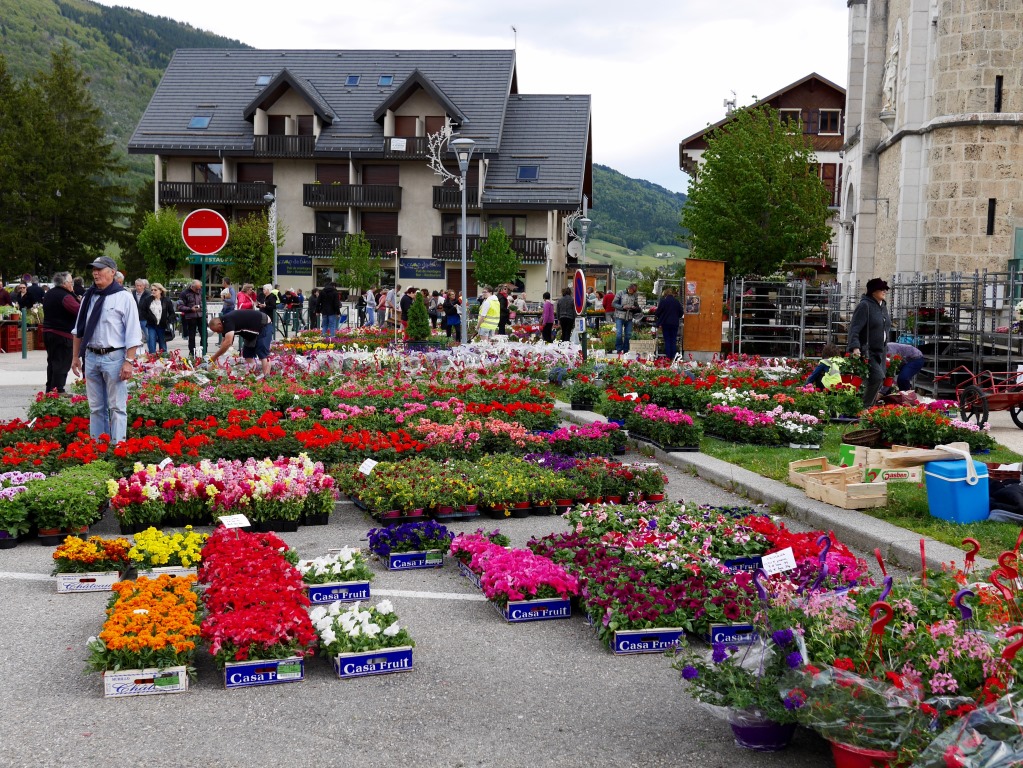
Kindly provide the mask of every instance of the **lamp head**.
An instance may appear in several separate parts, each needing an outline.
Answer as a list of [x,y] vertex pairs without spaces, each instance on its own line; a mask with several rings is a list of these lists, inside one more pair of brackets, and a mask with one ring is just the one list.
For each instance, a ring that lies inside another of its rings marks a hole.
[[460,137],[450,141],[450,146],[457,158],[460,171],[463,175],[467,172],[471,156],[473,152],[475,143],[472,139],[464,137]]
[[267,192],[263,197],[264,201],[269,205],[275,201],[275,196],[272,192]]
[[592,224],[592,220],[586,217],[583,217],[577,220],[578,228],[578,233],[581,240],[586,241],[588,237]]

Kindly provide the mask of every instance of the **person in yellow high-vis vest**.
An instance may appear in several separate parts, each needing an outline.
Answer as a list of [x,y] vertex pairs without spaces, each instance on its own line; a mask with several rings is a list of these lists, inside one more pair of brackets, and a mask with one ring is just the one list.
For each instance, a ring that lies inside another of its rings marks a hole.
[[488,338],[494,334],[498,328],[500,317],[500,304],[489,288],[482,287],[481,292],[482,300],[479,307],[477,327],[477,333],[480,338]]

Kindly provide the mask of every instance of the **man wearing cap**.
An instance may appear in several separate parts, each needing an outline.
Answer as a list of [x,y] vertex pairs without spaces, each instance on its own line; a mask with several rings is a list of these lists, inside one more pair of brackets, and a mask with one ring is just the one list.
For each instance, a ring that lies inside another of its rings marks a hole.
[[133,363],[138,348],[142,343],[139,318],[137,306],[129,291],[115,281],[116,264],[112,258],[103,255],[91,263],[94,285],[86,291],[75,323],[71,368],[76,376],[84,376],[90,411],[90,436],[98,439],[101,434],[109,434],[111,445],[125,440],[127,424],[127,381],[133,376]]
[[223,335],[223,339],[218,349],[210,356],[210,363],[214,364],[231,349],[236,333],[243,338],[242,355],[247,361],[257,358],[261,361],[263,376],[270,374],[270,363],[268,358],[274,333],[273,322],[268,314],[256,309],[244,309],[230,312],[220,317],[214,317],[208,323],[208,328],[215,333]]
[[869,368],[869,375],[863,391],[863,404],[865,409],[872,406],[885,378],[886,366],[886,344],[891,324],[886,298],[889,287],[886,281],[880,278],[873,278],[867,282],[866,290],[853,314],[849,331],[847,350],[855,356],[865,355]]

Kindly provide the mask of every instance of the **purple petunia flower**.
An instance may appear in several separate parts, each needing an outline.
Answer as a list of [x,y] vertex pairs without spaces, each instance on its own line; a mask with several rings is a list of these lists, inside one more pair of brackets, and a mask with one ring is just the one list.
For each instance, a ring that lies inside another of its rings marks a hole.
[[790,711],[800,708],[805,705],[805,695],[800,691],[793,691],[783,699],[783,704],[786,709]]
[[699,672],[694,666],[688,665],[682,669],[681,673],[681,677],[686,680],[691,680],[696,678],[699,676]]
[[772,640],[779,646],[785,646],[792,642],[794,638],[793,633],[791,629],[785,629],[781,630],[778,630],[772,633]]
[[786,663],[789,668],[793,669],[797,668],[801,665],[803,660],[800,652],[794,651],[786,656]]
[[723,663],[727,656],[726,646],[722,643],[714,643],[713,646],[712,661],[717,664]]

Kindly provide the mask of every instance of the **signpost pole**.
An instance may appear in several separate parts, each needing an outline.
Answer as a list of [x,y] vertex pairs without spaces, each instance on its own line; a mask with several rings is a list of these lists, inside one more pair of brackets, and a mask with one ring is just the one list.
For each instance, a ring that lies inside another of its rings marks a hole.
[[[586,295],[585,276],[581,269],[577,269],[573,281],[573,293],[574,307],[576,311],[576,323],[582,327],[579,333],[583,362],[586,362],[588,355],[587,334],[585,322]],[[578,322],[582,317],[582,323]]]
[[206,324],[207,308],[207,262],[205,257],[201,257],[201,281],[202,285],[201,294],[200,338],[203,358],[207,355],[207,347],[208,333]]

